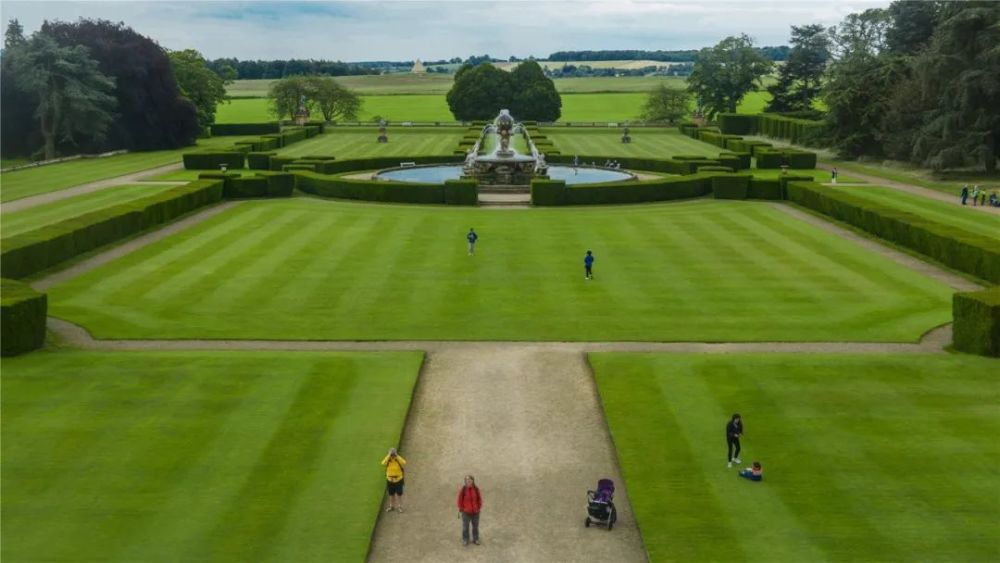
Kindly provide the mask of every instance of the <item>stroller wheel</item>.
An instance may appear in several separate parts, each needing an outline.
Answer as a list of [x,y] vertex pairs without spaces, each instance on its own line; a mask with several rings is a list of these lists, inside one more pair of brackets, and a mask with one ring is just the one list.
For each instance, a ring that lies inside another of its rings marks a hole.
[[590,518],[589,517],[585,519],[585,527],[589,528],[591,524]]

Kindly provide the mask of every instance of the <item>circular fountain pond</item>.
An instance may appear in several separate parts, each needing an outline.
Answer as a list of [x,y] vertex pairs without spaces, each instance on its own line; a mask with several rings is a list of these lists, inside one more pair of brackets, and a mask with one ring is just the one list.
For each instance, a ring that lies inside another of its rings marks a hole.
[[[389,169],[378,172],[375,176],[376,179],[405,182],[424,183],[441,183],[447,180],[457,180],[463,176],[463,165],[439,165],[415,166]],[[623,170],[589,167],[578,167],[555,165],[550,165],[547,169],[548,179],[557,180],[563,180],[569,185],[622,181],[634,179],[635,175]]]

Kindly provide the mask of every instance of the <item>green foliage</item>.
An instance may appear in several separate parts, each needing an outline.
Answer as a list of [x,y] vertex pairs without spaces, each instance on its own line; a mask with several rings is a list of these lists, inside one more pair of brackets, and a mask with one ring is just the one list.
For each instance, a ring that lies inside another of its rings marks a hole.
[[831,56],[831,40],[827,29],[818,24],[791,27],[791,49],[785,63],[780,66],[778,79],[776,83],[768,87],[768,91],[772,98],[765,111],[778,113],[782,112],[811,110],[814,100],[820,95],[822,78],[827,62]]
[[722,133],[736,135],[749,135],[757,133],[757,115],[749,114],[721,113],[717,116],[719,123],[720,129]]
[[180,51],[172,51],[168,53],[172,69],[181,93],[191,101],[197,110],[197,119],[199,127],[202,132],[208,132],[215,120],[215,115],[219,104],[227,99],[225,87],[227,83],[223,78],[209,68],[205,60],[198,51],[191,49]]
[[275,152],[249,152],[246,157],[248,168],[254,170],[269,170],[270,168],[269,164],[270,158],[278,154]]
[[233,136],[262,135],[276,133],[280,133],[280,123],[276,122],[212,124],[211,128],[211,136]]
[[792,149],[777,149],[763,148],[756,151],[756,160],[757,168],[762,169],[775,169],[780,168],[784,165],[791,169],[815,169],[817,159],[817,155],[813,152],[803,151]]
[[560,117],[562,101],[552,81],[545,76],[538,64],[533,61],[526,61],[509,73],[501,70],[488,63],[475,66],[464,65],[456,74],[454,83],[446,97],[449,108],[457,121],[493,120],[501,109],[510,109],[515,119],[523,121],[555,121]]
[[956,293],[953,298],[953,342],[956,350],[969,353],[995,357],[1000,357],[1000,287],[994,287],[982,291],[961,293]]
[[458,205],[473,206],[478,205],[478,183],[474,180],[447,180],[444,184],[444,203],[450,205]]
[[788,199],[803,206],[854,226],[881,238],[905,247],[938,261],[950,267],[993,283],[1000,283],[1000,251],[993,241],[962,229],[929,220],[922,216],[855,197],[849,194],[806,182],[787,184]]
[[567,193],[568,189],[564,180],[554,180],[535,178],[531,180],[530,189],[532,205],[537,206],[561,206],[567,204]]
[[268,178],[260,176],[245,176],[243,177],[238,177],[226,182],[224,186],[224,198],[228,199],[259,198],[264,198],[268,197]]
[[538,206],[617,204],[663,201],[701,197],[710,193],[713,174],[695,174],[679,178],[675,177],[631,182],[616,182],[589,184],[569,187],[562,181],[534,179],[531,184],[532,204]]
[[275,172],[258,172],[255,176],[264,177],[267,181],[267,197],[271,198],[284,197],[292,197],[296,184],[296,177],[293,173]]
[[786,140],[794,144],[804,144],[815,145],[824,144],[825,124],[821,121],[797,118],[765,113],[758,116],[756,133],[766,136]]
[[[305,171],[296,171],[298,190],[318,196],[342,199],[389,202],[429,204],[445,204],[445,187],[440,184],[390,182],[378,180],[353,180],[323,175]],[[461,198],[450,203],[465,205]]]
[[9,57],[9,74],[3,79],[14,81],[17,87],[30,96],[34,104],[34,108],[19,108],[25,111],[32,111],[38,122],[38,129],[44,141],[42,149],[45,160],[57,157],[57,145],[67,145],[76,148],[78,136],[81,142],[101,142],[113,120],[112,114],[116,104],[113,94],[115,82],[99,70],[98,62],[92,58],[86,47],[78,45],[71,47],[61,46],[50,36],[37,31],[30,40],[4,54],[5,59]]
[[784,199],[780,181],[776,180],[761,180],[754,178],[750,181],[747,192],[747,199],[781,200]]
[[13,356],[43,347],[46,333],[47,294],[35,292],[29,285],[10,279],[2,278],[0,282],[0,338],[0,356]]
[[219,170],[224,163],[228,169],[243,169],[246,156],[242,151],[203,151],[199,152],[186,153],[182,156],[185,169],[210,170]]
[[751,176],[747,175],[728,174],[726,175],[716,175],[711,178],[711,187],[712,193],[715,199],[747,199]]
[[746,94],[760,84],[760,80],[771,70],[772,63],[754,50],[751,38],[744,34],[737,37],[731,36],[726,38],[714,47],[702,49],[697,55],[692,73],[688,78],[688,90],[695,95],[706,116],[712,120],[717,113],[724,112],[735,113],[738,105]]
[[293,76],[276,81],[271,85],[268,95],[271,105],[271,112],[280,119],[284,118],[293,119],[302,104],[310,115],[318,111],[327,122],[355,119],[361,108],[362,102],[360,96],[339,84],[331,77],[309,77]]
[[691,95],[687,91],[669,87],[665,84],[661,83],[658,87],[649,92],[640,116],[643,121],[652,122],[664,122],[673,123],[691,114]]
[[146,197],[45,226],[36,230],[5,238],[0,241],[0,264],[5,276],[17,279],[39,272],[76,256],[172,220],[188,212],[221,200],[224,185],[219,181],[197,181]]

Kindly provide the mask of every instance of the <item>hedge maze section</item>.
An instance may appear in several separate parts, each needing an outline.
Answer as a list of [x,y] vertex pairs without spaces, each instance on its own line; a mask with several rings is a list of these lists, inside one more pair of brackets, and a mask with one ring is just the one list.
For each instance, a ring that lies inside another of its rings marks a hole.
[[1,279],[0,284],[0,312],[0,356],[12,356],[24,353],[41,347],[44,343],[46,331],[47,296],[34,290],[25,284],[9,279]]

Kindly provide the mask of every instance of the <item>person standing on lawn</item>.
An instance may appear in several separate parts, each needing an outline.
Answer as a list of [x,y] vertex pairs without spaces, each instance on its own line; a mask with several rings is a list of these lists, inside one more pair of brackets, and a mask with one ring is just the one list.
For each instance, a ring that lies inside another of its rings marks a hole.
[[960,195],[962,206],[967,205],[967,200],[969,196],[969,190],[968,185],[963,185]]
[[470,539],[470,524],[471,526],[471,540],[476,545],[480,545],[479,534],[479,518],[482,505],[482,497],[480,491],[476,485],[473,475],[466,475],[463,486],[458,493],[457,504],[462,524],[462,535],[463,545],[468,546]]
[[589,280],[593,279],[592,267],[595,260],[591,250],[587,250],[584,260],[585,270],[585,279]]
[[475,245],[479,237],[472,227],[466,236],[468,243],[468,255],[474,255],[475,249]]
[[403,468],[406,464],[406,460],[400,456],[395,448],[390,448],[386,457],[382,460],[381,464],[386,467],[386,479],[387,481],[386,490],[389,497],[389,505],[385,512],[389,512],[396,510],[401,513],[403,512],[402,499],[404,484],[404,472]]
[[739,413],[732,415],[731,420],[726,424],[727,454],[727,467],[732,467],[733,463],[741,463],[739,456],[741,449],[740,439],[743,433],[743,427],[741,417]]

